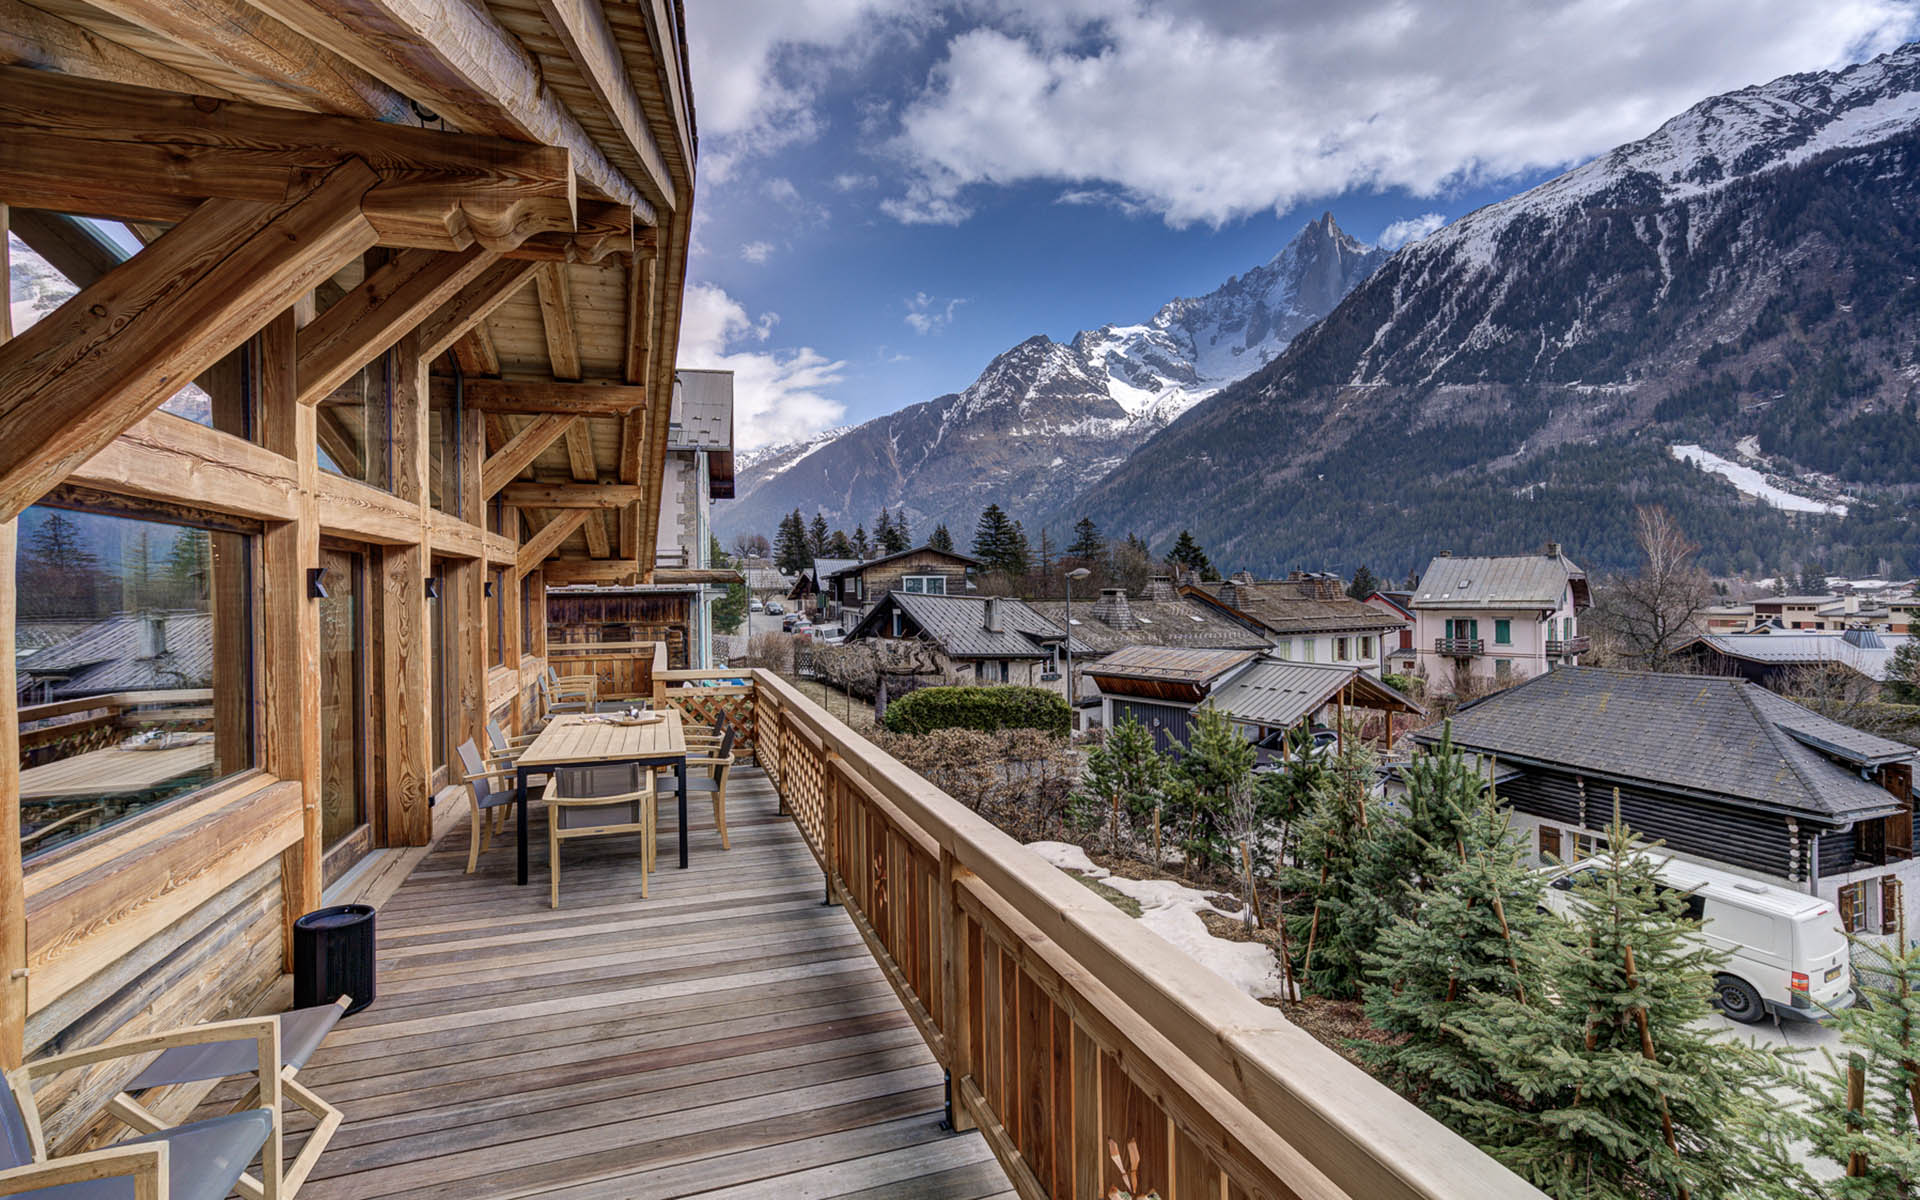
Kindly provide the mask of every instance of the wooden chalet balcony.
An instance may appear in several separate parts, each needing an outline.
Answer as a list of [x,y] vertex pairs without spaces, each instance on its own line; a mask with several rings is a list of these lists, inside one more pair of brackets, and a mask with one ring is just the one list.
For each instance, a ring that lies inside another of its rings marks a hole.
[[1460,658],[1473,657],[1485,654],[1485,640],[1478,638],[1457,638],[1439,637],[1435,643],[1435,652],[1440,655]]
[[1591,645],[1590,638],[1586,635],[1578,635],[1568,638],[1548,639],[1545,644],[1545,652],[1548,657],[1557,657],[1583,654],[1589,652]]
[[[548,908],[536,814],[533,884],[514,888],[511,846],[489,852],[476,875],[464,875],[464,829],[431,852],[381,911],[379,1002],[345,1023],[301,1076],[345,1108],[348,1119],[304,1193],[316,1200],[366,1200],[378,1196],[1099,1197],[1118,1181],[1107,1143],[1140,1149],[1140,1185],[1168,1197],[1539,1198],[1540,1194],[1268,1008],[1209,973],[856,734],[777,677],[755,670],[744,686],[709,672],[670,673],[655,694],[700,722],[726,712],[758,766],[742,772],[728,808],[733,849],[722,851],[703,805],[693,806],[691,869],[675,871],[665,841],[649,899],[640,899],[629,848],[609,839],[569,850],[562,909]],[[675,837],[669,804],[660,837]]]

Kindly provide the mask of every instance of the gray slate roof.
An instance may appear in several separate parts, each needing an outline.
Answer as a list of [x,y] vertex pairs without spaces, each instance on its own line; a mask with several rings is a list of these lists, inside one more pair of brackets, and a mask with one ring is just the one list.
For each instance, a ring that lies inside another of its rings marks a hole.
[[69,638],[19,659],[18,671],[42,680],[62,680],[51,687],[55,699],[128,691],[209,687],[213,678],[213,632],[211,615],[203,611],[164,612],[167,653],[156,658],[140,658],[141,614],[118,614],[89,624]]
[[1253,649],[1215,649],[1132,646],[1120,650],[1089,666],[1087,673],[1098,676],[1201,685],[1211,684],[1223,675],[1242,666],[1261,652]]
[[[1135,623],[1132,628],[1116,628],[1093,616],[1095,602],[1076,599],[1072,607],[1075,637],[1091,647],[1091,653],[1108,653],[1133,645],[1199,648],[1266,649],[1269,639],[1220,614],[1203,603],[1187,599],[1167,601],[1129,599],[1129,610]],[[1066,605],[1065,601],[1029,601],[1031,607],[1057,626],[1066,624]]]
[[[869,612],[849,635],[850,639],[885,636],[890,624],[891,607],[897,605],[927,636],[938,642],[950,658],[1044,658],[1047,654],[1046,644],[1061,642],[1067,633],[1016,598],[999,596],[1001,631],[992,633],[985,628],[986,597],[946,596],[891,591]],[[1072,642],[1073,654],[1087,654],[1090,648],[1076,638]]]
[[1228,608],[1279,636],[1328,632],[1383,633],[1405,627],[1404,620],[1343,594],[1326,597],[1316,595],[1315,580],[1285,580],[1232,583],[1233,602],[1229,605],[1222,598],[1228,585],[1225,581],[1201,583],[1187,594],[1202,594],[1220,608]]
[[1435,557],[1429,562],[1413,595],[1412,606],[1416,609],[1457,609],[1554,608],[1576,579],[1583,594],[1586,574],[1562,553],[1494,557]]
[[[1898,805],[1887,791],[1860,778],[1857,767],[1836,762],[1809,743],[1821,743],[1859,764],[1914,759],[1915,749],[1842,726],[1741,678],[1648,673],[1566,666],[1463,707],[1452,720],[1453,742],[1462,749],[1612,778],[1642,782],[1770,810],[1801,813],[1839,823],[1894,811]],[[1421,742],[1438,742],[1442,727],[1434,726],[1413,735]]]

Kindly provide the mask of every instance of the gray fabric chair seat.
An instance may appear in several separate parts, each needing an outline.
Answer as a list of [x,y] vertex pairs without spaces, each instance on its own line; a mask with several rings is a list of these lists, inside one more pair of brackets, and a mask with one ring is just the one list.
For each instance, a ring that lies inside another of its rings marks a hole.
[[642,817],[638,802],[629,801],[587,806],[568,805],[554,807],[551,818],[561,830],[573,830],[607,825],[638,824]]
[[[188,1124],[158,1133],[129,1139],[117,1145],[164,1143],[169,1147],[168,1178],[170,1200],[224,1200],[267,1141],[272,1131],[272,1115],[267,1109],[253,1109]],[[54,1186],[25,1194],[39,1200],[133,1200],[134,1180],[125,1177]]]
[[[687,780],[687,790],[689,794],[698,793],[714,793],[720,791],[720,783],[708,774],[694,774],[694,768],[689,768]],[[671,775],[664,775],[657,785],[659,792],[674,795],[677,791],[677,780]]]
[[[257,1042],[250,1037],[225,1041],[167,1049],[124,1087],[127,1091],[255,1073]],[[282,1066],[301,1070],[344,1013],[338,1004],[327,1004],[283,1013],[279,1017]]]

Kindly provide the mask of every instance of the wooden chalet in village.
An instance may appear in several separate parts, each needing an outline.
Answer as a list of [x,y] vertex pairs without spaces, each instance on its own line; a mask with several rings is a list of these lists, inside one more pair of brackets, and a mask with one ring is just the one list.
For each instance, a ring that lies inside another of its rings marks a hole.
[[[1210,973],[885,754],[770,671],[674,670],[668,585],[699,586],[700,513],[685,485],[723,497],[732,442],[708,380],[675,371],[698,144],[684,24],[677,0],[0,0],[0,225],[11,295],[0,316],[0,793],[0,1191],[151,1195],[264,1197],[804,1195],[1094,1197],[1121,1182],[1108,1145],[1138,1151],[1137,1186],[1171,1197],[1519,1200],[1539,1193],[1271,1010]],[[378,910],[373,993],[290,1011],[298,918],[346,902]],[[962,605],[963,558],[865,563],[862,593]],[[547,636],[554,615],[597,631],[589,664],[570,660]],[[591,612],[548,601],[548,585],[626,588]],[[606,700],[662,712],[646,727],[598,721]],[[704,783],[692,809],[670,781]]]
[[[935,593],[889,591],[870,607],[848,635],[848,641],[909,642],[927,655],[930,680],[948,684],[1012,684],[1040,687],[1059,683],[1068,640],[1066,629],[1045,619],[1025,602],[1013,597],[954,596]],[[1090,647],[1074,638],[1073,653],[1084,654]]]
[[969,556],[924,545],[911,549],[864,560],[818,560],[814,566],[814,607],[827,619],[834,621],[849,632],[891,591],[914,595],[962,597],[971,594],[971,577],[982,565]]
[[[1497,792],[1542,862],[1573,860],[1605,847],[1605,832],[1616,811],[1639,834],[1669,852],[1834,900],[1858,932],[1890,930],[1914,874],[1913,778],[1920,751],[1840,725],[1742,678],[1564,667],[1464,706],[1450,722],[1453,744],[1498,764]],[[1438,725],[1412,735],[1433,745],[1444,735]]]
[[1212,606],[1215,611],[1265,636],[1277,658],[1308,663],[1353,665],[1377,678],[1382,673],[1389,645],[1395,643],[1405,624],[1400,618],[1347,596],[1337,576],[1296,572],[1284,579],[1258,580],[1245,571],[1223,581],[1185,585],[1182,594]]

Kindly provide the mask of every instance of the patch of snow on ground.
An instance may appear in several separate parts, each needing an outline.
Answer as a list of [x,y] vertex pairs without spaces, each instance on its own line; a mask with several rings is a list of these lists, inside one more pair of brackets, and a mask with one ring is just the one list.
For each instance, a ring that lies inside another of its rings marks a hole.
[[1728,460],[1693,444],[1676,444],[1669,447],[1671,455],[1676,459],[1725,478],[1743,493],[1757,498],[1773,507],[1787,511],[1811,512],[1843,517],[1848,513],[1848,505],[1817,500],[1791,493],[1768,483],[1761,471]]
[[1089,877],[1138,902],[1143,910],[1139,921],[1199,964],[1255,998],[1281,994],[1282,982],[1273,952],[1258,942],[1234,942],[1212,936],[1200,916],[1204,912],[1214,912],[1233,919],[1244,919],[1245,908],[1227,910],[1211,903],[1206,893],[1169,880],[1134,880],[1116,876],[1094,865],[1080,846],[1057,842],[1035,842],[1027,847],[1059,868]]

